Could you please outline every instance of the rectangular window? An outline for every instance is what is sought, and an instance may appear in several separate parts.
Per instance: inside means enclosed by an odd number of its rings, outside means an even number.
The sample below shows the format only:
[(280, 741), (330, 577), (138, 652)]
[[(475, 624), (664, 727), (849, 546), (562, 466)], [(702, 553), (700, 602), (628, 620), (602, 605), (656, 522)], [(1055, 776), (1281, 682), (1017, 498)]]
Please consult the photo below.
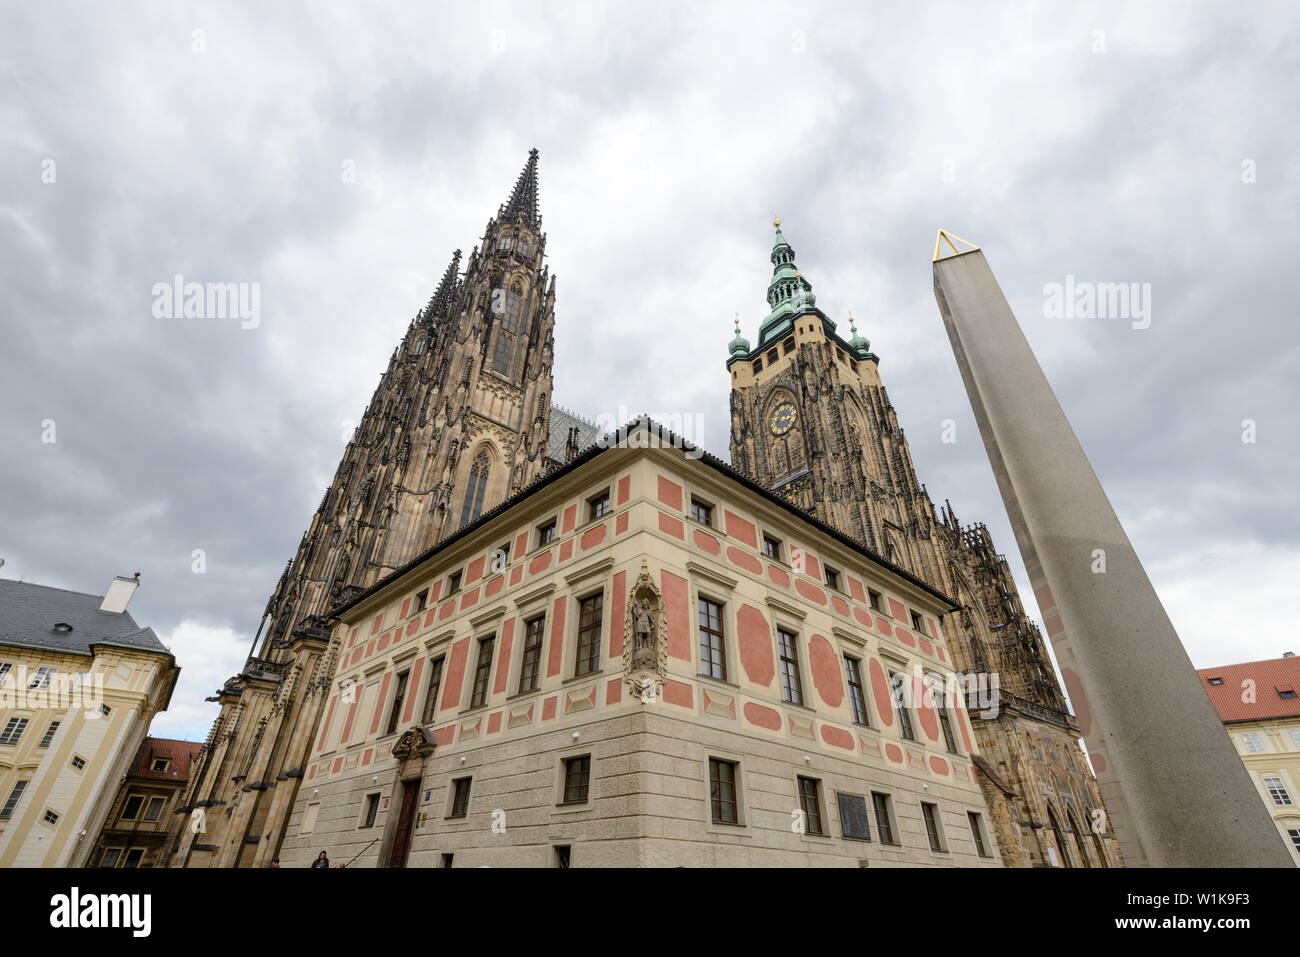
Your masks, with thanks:
[(776, 349), (772, 349), (767, 353), (766, 358), (769, 366), (778, 361), (778, 354)]
[(937, 811), (937, 806), (931, 803), (922, 802), (921, 806), (931, 851), (940, 852), (945, 850), (942, 843)]
[(111, 707), (105, 704), (101, 704), (99, 709), (100, 713), (103, 717), (108, 717), (111, 713)]
[(397, 675), (397, 682), (387, 727), (386, 733), (393, 733), (396, 729), (400, 720), (401, 712), (405, 699), (410, 673), (409, 669), (401, 672)]
[(148, 821), (157, 821), (162, 812), (166, 799), (156, 796), (150, 799), (146, 807), (143, 820)]
[(727, 678), (725, 644), (723, 628), (722, 605), (705, 598), (699, 598), (698, 604), (700, 656), (700, 665), (701, 673), (724, 682)]
[(499, 571), (504, 568), (509, 564), (511, 543), (507, 542), (498, 547), (493, 554), (492, 571)]
[(737, 763), (714, 758), (709, 758), (711, 814), (713, 823), (730, 824), (738, 824), (737, 779)]
[(449, 595), (457, 593), (461, 589), (462, 572), (458, 571), (450, 574), (447, 593)]
[(26, 718), (11, 717), (7, 722), (2, 732), (0, 732), (0, 745), (11, 745), (16, 744), (21, 737), (30, 720)]
[(939, 720), (944, 740), (948, 751), (954, 754), (960, 754), (951, 724), (951, 719), (947, 708), (936, 705), (935, 709)]
[(557, 845), (554, 847), (555, 859), (555, 866), (560, 869), (569, 869), (571, 866), (571, 845)]
[(26, 779), (16, 782), (0, 812), (0, 820), (9, 820), (29, 783)]
[(525, 627), (525, 640), (523, 649), (518, 692), (523, 693), (536, 690), (539, 686), (541, 656), (544, 638), (545, 615), (527, 620)]
[(56, 669), (49, 667), (41, 667), (36, 670), (31, 679), (28, 686), (29, 689), (43, 689), (47, 688)]
[(121, 848), (106, 848), (99, 866), (102, 868), (114, 868), (121, 854)]
[(441, 867), (445, 869), (451, 869), (454, 865), (454, 853), (441, 853)]
[(870, 727), (864, 687), (862, 682), (858, 660), (846, 655), (844, 661), (846, 679), (850, 694), (850, 700), (854, 723)]
[(924, 629), (922, 618), (920, 614), (915, 611), (911, 611), (910, 616), (913, 630), (923, 633)]
[(426, 589), (418, 592), (415, 596), (415, 602), (412, 614), (418, 614), (425, 610), (427, 604), (428, 590)]
[(494, 637), (488, 637), (480, 640), (478, 657), (476, 665), (470, 703), (470, 707), (479, 707), (485, 703), (488, 692), (488, 686), (492, 663), (492, 657), (494, 646)]
[(42, 748), (47, 748), (51, 743), (61, 723), (56, 721), (51, 723), (40, 742), (38, 746)]
[(712, 507), (704, 503), (697, 499), (692, 498), (691, 503), (691, 517), (696, 521), (706, 526), (712, 526)]
[(866, 800), (864, 796), (841, 793), (837, 793), (842, 838), (855, 840), (870, 841), (870, 828)]
[(164, 772), (168, 769), (169, 763), (169, 759), (163, 758), (154, 758), (151, 764), (150, 770), (154, 772)]
[(880, 835), (880, 839), (883, 844), (895, 845), (899, 843), (896, 839), (893, 824), (890, 797), (886, 794), (872, 792), (872, 802), (878, 831)]
[(1281, 778), (1274, 776), (1262, 778), (1264, 785), (1275, 805), (1284, 806), (1293, 804), (1292, 800)]
[(579, 757), (569, 758), (564, 761), (564, 783), (563, 804), (585, 803), (588, 799), (590, 775), (590, 755), (584, 755)]
[(915, 740), (910, 711), (906, 704), (906, 696), (904, 686), (908, 679), (904, 676), (896, 673), (891, 673), (891, 687), (895, 708), (898, 714), (901, 734), (905, 740)]
[(56, 825), (59, 818), (58, 814), (49, 809), (46, 809), (43, 816), (44, 822), (51, 825)]
[(1243, 733), (1242, 739), (1248, 753), (1265, 753), (1268, 749), (1265, 740), (1260, 732), (1252, 731)]
[(589, 510), (589, 521), (597, 519), (609, 513), (610, 509), (610, 501), (608, 489), (588, 500)]
[(794, 339), (792, 337), (786, 339), (783, 345), (783, 354), (788, 354), (794, 351), (795, 345)]
[(981, 814), (968, 810), (967, 815), (978, 856), (983, 857), (989, 857), (984, 838), (981, 819)]
[(73, 768), (79, 771), (85, 768), (86, 764), (85, 759), (78, 755), (74, 755), (70, 763)]
[(548, 544), (555, 540), (557, 524), (555, 520), (552, 520), (539, 526), (537, 530), (538, 534), (538, 543), (540, 547)]
[(797, 778), (800, 804), (804, 817), (806, 833), (817, 835), (824, 834), (819, 794), (818, 780), (800, 776)]
[(443, 672), (444, 657), (440, 656), (430, 661), (430, 671), (423, 713), (422, 723), (427, 725), (434, 722)]
[(380, 793), (367, 794), (363, 818), (360, 826), (363, 830), (374, 826), (376, 820), (380, 797)]
[(1300, 728), (1292, 728), (1288, 730), (1292, 741), (1292, 745), (1298, 750), (1300, 750)]
[(120, 818), (123, 820), (134, 820), (138, 817), (144, 798), (140, 795), (129, 795), (124, 805)]
[(753, 372), (757, 374), (762, 371), (763, 365), (762, 358), (753, 361), (752, 366)]
[(827, 587), (834, 591), (841, 591), (840, 582), (840, 571), (829, 566), (825, 566), (825, 575)]
[(781, 540), (765, 534), (763, 537), (763, 546), (764, 554), (769, 558), (775, 561), (781, 561)]
[(869, 607), (873, 610), (878, 612), (882, 610), (882, 598), (881, 593), (868, 588), (868, 597)]
[(448, 817), (453, 818), (463, 818), (467, 816), (471, 785), (471, 778), (465, 777), (453, 780), (453, 798), (451, 810)]
[(778, 627), (777, 631), (783, 701), (799, 705), (803, 704), (796, 635)]
[(1300, 852), (1300, 828), (1289, 828), (1287, 831), (1288, 836), (1292, 843), (1296, 851)]
[(143, 849), (139, 848), (132, 848), (128, 850), (122, 865), (123, 868), (138, 868), (143, 856)]
[(4, 682), (12, 668), (11, 662), (0, 662), (0, 685)]
[(575, 677), (598, 671), (600, 660), (601, 631), (603, 620), (603, 593), (598, 592), (581, 600), (579, 607), (578, 640)]

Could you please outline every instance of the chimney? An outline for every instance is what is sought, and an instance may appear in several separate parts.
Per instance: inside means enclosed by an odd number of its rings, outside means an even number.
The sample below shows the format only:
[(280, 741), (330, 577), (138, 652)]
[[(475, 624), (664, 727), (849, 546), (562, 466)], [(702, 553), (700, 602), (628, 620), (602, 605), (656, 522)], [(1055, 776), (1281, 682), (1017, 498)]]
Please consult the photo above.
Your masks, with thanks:
[(133, 578), (115, 577), (103, 599), (99, 611), (118, 614), (125, 611), (130, 600), (139, 583), (139, 574), (137, 571)]

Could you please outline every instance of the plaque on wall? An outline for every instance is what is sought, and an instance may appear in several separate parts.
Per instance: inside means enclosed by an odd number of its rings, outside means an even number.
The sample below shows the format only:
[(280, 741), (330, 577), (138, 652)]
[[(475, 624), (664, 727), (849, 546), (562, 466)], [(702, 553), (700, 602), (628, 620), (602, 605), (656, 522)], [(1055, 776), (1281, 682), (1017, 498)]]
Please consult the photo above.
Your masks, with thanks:
[(842, 836), (846, 839), (853, 839), (866, 841), (870, 840), (869, 822), (866, 802), (863, 796), (847, 794), (837, 792), (837, 796), (840, 816)]

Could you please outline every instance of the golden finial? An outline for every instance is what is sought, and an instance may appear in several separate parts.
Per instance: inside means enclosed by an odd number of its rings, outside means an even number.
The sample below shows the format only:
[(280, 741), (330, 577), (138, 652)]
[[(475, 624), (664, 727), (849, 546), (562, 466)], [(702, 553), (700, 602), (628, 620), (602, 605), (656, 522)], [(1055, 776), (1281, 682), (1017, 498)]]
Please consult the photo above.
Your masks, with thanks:
[(774, 213), (774, 219), (773, 223), (774, 227), (779, 229), (781, 225), (781, 221), (778, 214)]
[(737, 333), (739, 332), (740, 321), (738, 311), (735, 314), (734, 322), (735, 322)]

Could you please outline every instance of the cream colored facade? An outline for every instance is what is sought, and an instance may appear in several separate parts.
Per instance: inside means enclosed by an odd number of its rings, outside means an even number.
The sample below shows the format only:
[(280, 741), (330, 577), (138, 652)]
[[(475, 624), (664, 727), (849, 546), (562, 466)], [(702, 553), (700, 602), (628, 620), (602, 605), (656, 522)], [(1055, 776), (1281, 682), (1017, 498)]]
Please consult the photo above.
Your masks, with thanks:
[(1225, 726), (1260, 795), (1261, 799), (1270, 812), (1296, 863), (1300, 867), (1300, 715), (1288, 717), (1248, 722), (1235, 722)]
[[(95, 642), (84, 652), (33, 647), (29, 636), (20, 644), (0, 636), (0, 732), (9, 732), (0, 738), (0, 867), (76, 867), (84, 865), (122, 779), (136, 753), (154, 715), (167, 706), (179, 672), (171, 655), (148, 633), (158, 649)], [(44, 685), (43, 669), (54, 669)], [(88, 602), (99, 603), (98, 596), (83, 596)]]
[[(951, 687), (953, 672), (942, 617), (953, 608), (948, 599), (778, 500), (713, 458), (698, 459), (672, 447), (637, 448), (638, 433), (624, 447), (593, 449), (380, 583), (338, 613), (329, 651), (339, 660), (280, 854), (283, 866), (305, 866), (321, 851), (350, 866), (1002, 866), (975, 766), (976, 740), (959, 695), (928, 699), (915, 679), (901, 684), (913, 735), (904, 737), (889, 675), (928, 676)], [(725, 674), (702, 663), (704, 599), (718, 608)], [(782, 642), (798, 673), (797, 702), (783, 684)], [(580, 655), (599, 596), (598, 654)], [(645, 597), (652, 626), (635, 623), (631, 603)], [(541, 621), (541, 645), (529, 652), (529, 623)], [(847, 657), (862, 689), (856, 713)], [(776, 558), (765, 555), (765, 536), (776, 541)], [(536, 687), (525, 672), (537, 660)]]

